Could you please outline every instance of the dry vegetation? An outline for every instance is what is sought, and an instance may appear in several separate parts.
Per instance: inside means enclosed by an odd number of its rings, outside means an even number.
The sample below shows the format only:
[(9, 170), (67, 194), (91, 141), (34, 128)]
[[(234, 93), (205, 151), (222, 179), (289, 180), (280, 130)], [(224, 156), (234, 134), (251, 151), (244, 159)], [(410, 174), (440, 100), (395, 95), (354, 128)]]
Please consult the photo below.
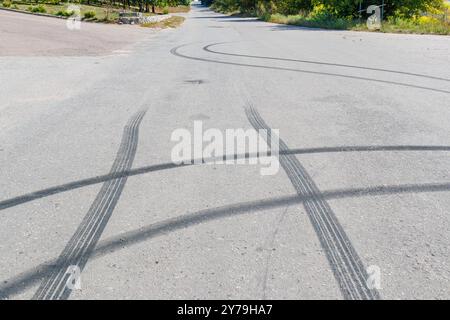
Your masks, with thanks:
[(146, 23), (141, 25), (142, 27), (153, 28), (158, 28), (162, 29), (171, 28), (175, 28), (179, 26), (183, 23), (185, 19), (184, 17), (177, 16), (173, 16), (169, 18), (158, 22), (150, 23)]

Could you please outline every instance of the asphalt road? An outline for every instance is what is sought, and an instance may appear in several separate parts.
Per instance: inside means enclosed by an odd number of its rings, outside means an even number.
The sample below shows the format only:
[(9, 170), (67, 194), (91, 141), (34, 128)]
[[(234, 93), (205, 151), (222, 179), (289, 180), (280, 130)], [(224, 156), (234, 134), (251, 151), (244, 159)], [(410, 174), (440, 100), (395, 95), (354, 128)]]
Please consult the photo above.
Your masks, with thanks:
[[(68, 31), (61, 20), (0, 12), (0, 257), (0, 297), (6, 299), (202, 299), (383, 299), (450, 298), (450, 67), (450, 38), (441, 36), (405, 35), (304, 29), (266, 23), (247, 18), (229, 17), (195, 6), (179, 29), (157, 31), (135, 27), (82, 24), (81, 31)], [(175, 166), (171, 161), (172, 133), (181, 127), (193, 130), (194, 120), (202, 120), (204, 128), (280, 129), (280, 171), (275, 175), (261, 176), (260, 165), (209, 165)], [(367, 285), (367, 279), (377, 280), (375, 288)], [(81, 283), (71, 282), (73, 274)], [(16, 25), (23, 18), (27, 24)]]

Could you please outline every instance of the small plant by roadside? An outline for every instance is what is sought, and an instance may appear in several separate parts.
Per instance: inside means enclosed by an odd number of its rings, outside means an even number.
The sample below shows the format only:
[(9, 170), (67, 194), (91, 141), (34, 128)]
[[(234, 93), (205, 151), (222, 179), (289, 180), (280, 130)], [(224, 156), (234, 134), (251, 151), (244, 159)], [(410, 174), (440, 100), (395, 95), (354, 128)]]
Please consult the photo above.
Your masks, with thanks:
[(61, 10), (56, 13), (57, 16), (69, 17), (73, 15), (74, 15), (74, 11)]
[(87, 11), (89, 12), (85, 12), (83, 16), (84, 16), (84, 19), (94, 19), (96, 15), (97, 14), (93, 11)]
[(6, 8), (10, 8), (11, 6), (11, 2), (7, 0), (6, 0), (2, 2), (2, 6)]
[(169, 14), (169, 9), (170, 8), (167, 7), (163, 8), (163, 14)]
[(450, 35), (450, 24), (446, 24), (441, 21), (437, 19), (432, 17), (423, 16), (418, 18), (412, 19), (408, 19), (396, 18), (390, 17), (387, 21), (383, 23), (381, 31), (385, 32), (408, 33), (429, 34), (433, 34)]
[(341, 18), (334, 18), (324, 14), (316, 15), (309, 14), (311, 15), (291, 15), (287, 16), (279, 14), (266, 14), (261, 17), (261, 19), (268, 22), (300, 26), (307, 27), (329, 29), (349, 29), (353, 24), (353, 22), (349, 20)]
[(28, 9), (28, 11), (35, 13), (47, 13), (47, 12), (46, 8), (42, 5), (37, 5), (39, 6), (30, 6)]

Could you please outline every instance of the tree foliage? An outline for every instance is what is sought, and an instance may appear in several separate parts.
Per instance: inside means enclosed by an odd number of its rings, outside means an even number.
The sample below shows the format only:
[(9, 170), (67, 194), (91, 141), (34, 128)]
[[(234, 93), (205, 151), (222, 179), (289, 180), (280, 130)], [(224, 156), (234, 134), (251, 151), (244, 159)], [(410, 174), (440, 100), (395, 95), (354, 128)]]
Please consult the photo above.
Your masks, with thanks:
[[(278, 13), (286, 15), (294, 15), (300, 13), (307, 13), (313, 11), (322, 11), (333, 16), (343, 18), (358, 16), (360, 8), (365, 9), (370, 5), (381, 5), (383, 0), (215, 0), (211, 1), (219, 8), (230, 8), (231, 10), (239, 10), (243, 12), (259, 12)], [(385, 16), (393, 16), (410, 17), (433, 8), (440, 8), (443, 4), (443, 0), (384, 0), (385, 7), (383, 9)]]
[(183, 5), (190, 5), (191, 0), (69, 0), (21, 0), (26, 3), (40, 3), (57, 4), (66, 2), (83, 4), (92, 5), (111, 6), (115, 7), (119, 6), (125, 9), (130, 8), (138, 8), (142, 12), (148, 12), (152, 11), (154, 13), (156, 7), (163, 7)]

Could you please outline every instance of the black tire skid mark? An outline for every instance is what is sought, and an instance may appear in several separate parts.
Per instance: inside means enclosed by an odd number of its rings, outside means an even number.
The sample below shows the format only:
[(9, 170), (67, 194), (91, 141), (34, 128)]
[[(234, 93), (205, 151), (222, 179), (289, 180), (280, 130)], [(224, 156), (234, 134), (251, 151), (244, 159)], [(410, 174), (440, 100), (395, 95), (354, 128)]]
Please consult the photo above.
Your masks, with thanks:
[(172, 54), (181, 58), (197, 61), (213, 63), (227, 65), (232, 65), (236, 66), (245, 67), (265, 69), (271, 70), (286, 71), (309, 74), (324, 76), (335, 77), (357, 80), (367, 81), (385, 84), (393, 85), (437, 92), (446, 94), (450, 94), (450, 91), (441, 89), (416, 85), (393, 81), (370, 78), (366, 77), (347, 75), (336, 73), (313, 71), (301, 69), (290, 68), (260, 65), (244, 63), (230, 62), (212, 59), (190, 56), (183, 54), (179, 53), (179, 49), (188, 46), (186, 45), (181, 45), (170, 50), (171, 54)]
[[(67, 288), (66, 283), (70, 276), (66, 271), (69, 266), (78, 266), (81, 272), (84, 268), (112, 214), (126, 183), (128, 176), (105, 182), (85, 217), (59, 257), (56, 264), (57, 268), (50, 273), (44, 280), (34, 295), (33, 299), (43, 300), (66, 299), (70, 296), (71, 290)], [(120, 172), (131, 169), (137, 149), (139, 125), (145, 115), (145, 111), (140, 111), (131, 118), (125, 128), (121, 143), (115, 160), (111, 169), (110, 174)]]
[[(126, 181), (119, 179), (103, 187), (103, 196), (98, 196), (91, 207), (97, 209), (97, 211), (92, 210), (91, 212), (97, 212), (97, 215), (93, 214), (90, 220), (86, 223), (84, 233), (78, 234), (78, 243), (74, 242), (73, 241), (71, 250), (75, 250), (80, 247), (80, 241), (81, 242), (87, 239), (98, 236), (99, 237), (109, 218), (115, 206)], [(133, 142), (136, 138), (135, 133), (136, 135), (135, 127), (140, 120), (138, 114), (126, 129), (123, 137), (128, 137), (128, 140), (124, 139), (119, 150), (118, 155), (111, 171), (118, 172), (127, 167), (127, 163), (129, 159), (130, 151), (132, 151), (131, 155), (134, 157)], [(82, 257), (80, 265), (84, 266), (86, 262), (82, 261), (87, 257), (83, 251), (78, 254)], [(88, 250), (89, 247), (81, 247), (83, 249)], [(65, 278), (61, 284), (65, 284)], [(53, 285), (59, 285), (56, 281)], [(89, 225), (92, 228), (89, 230)], [(89, 234), (86, 236), (86, 231)], [(81, 227), (79, 231), (83, 230)], [(93, 241), (99, 241), (97, 239)], [(97, 231), (101, 228), (99, 232)], [(60, 270), (61, 272), (65, 270)]]
[[(345, 299), (367, 299), (371, 300), (380, 299), (379, 293), (374, 289), (367, 288), (366, 283), (368, 276), (366, 271), (357, 253), (328, 203), (321, 194), (319, 189), (314, 182), (305, 169), (294, 155), (284, 155), (279, 157), (280, 164), (285, 171), (299, 196), (303, 197), (308, 196), (312, 199), (304, 201), (304, 206), (307, 213), (323, 248), (342, 293)], [(267, 131), (267, 137), (268, 145), (271, 138), (272, 133), (270, 128), (264, 121), (256, 110), (249, 104), (245, 109), (248, 120), (256, 130), (262, 129)], [(279, 138), (279, 147), (280, 153), (289, 149), (285, 142)]]
[(353, 65), (332, 63), (328, 62), (323, 62), (310, 60), (306, 60), (285, 58), (281, 58), (266, 56), (261, 56), (242, 54), (231, 53), (218, 51), (210, 49), (214, 46), (225, 44), (230, 44), (233, 42), (223, 42), (219, 43), (214, 43), (203, 47), (203, 50), (210, 53), (221, 55), (240, 57), (267, 60), (281, 61), (302, 63), (309, 64), (330, 66), (337, 67), (357, 69), (390, 73), (411, 76), (431, 79), (434, 80), (445, 81), (450, 82), (450, 79), (434, 76), (423, 74), (409, 72), (396, 70), (368, 67)]
[[(301, 197), (297, 194), (282, 197), (249, 201), (202, 210), (162, 221), (119, 234), (98, 242), (90, 259), (95, 259), (164, 234), (172, 232), (214, 220), (245, 214), (256, 213), (269, 208), (278, 208), (288, 205), (302, 204), (307, 199), (312, 197)], [(399, 194), (437, 192), (450, 192), (450, 183), (430, 183), (419, 185), (400, 185), (388, 186), (384, 185), (365, 188), (358, 188), (323, 191), (322, 194), (325, 199), (342, 199), (356, 197), (383, 196), (389, 196), (395, 194)], [(4, 281), (0, 281), (0, 299), (7, 299), (11, 296), (17, 294), (34, 285), (51, 273), (55, 267), (57, 258), (55, 258), (30, 269)]]
[[(187, 163), (177, 164), (172, 162), (153, 165), (117, 172), (113, 174), (106, 174), (71, 182), (26, 194), (5, 200), (0, 201), (0, 211), (42, 198), (84, 187), (124, 177), (133, 176), (159, 171), (180, 168), (190, 166), (200, 162), (203, 164), (210, 163), (219, 160), (223, 161), (232, 156), (224, 155), (225, 156), (205, 159), (193, 159)], [(450, 151), (450, 146), (403, 145), (401, 146), (349, 146), (327, 147), (296, 149), (291, 149), (280, 152), (280, 154), (295, 154), (300, 155), (305, 154), (328, 153), (355, 152), (391, 152), (400, 151), (404, 152), (413, 151)], [(246, 154), (234, 155), (234, 157), (240, 158), (251, 159), (258, 158), (258, 154), (244, 153)]]
[[(65, 253), (73, 253), (74, 248), (78, 248), (80, 240), (85, 242), (86, 236), (86, 232), (92, 231), (92, 229), (87, 228), (92, 225), (92, 221), (97, 221), (99, 220), (98, 214), (102, 212), (103, 206), (99, 209), (99, 205), (103, 205), (105, 199), (109, 200), (109, 196), (113, 194), (108, 190), (114, 190), (117, 185), (117, 180), (109, 184), (105, 184), (90, 209), (91, 215), (87, 215), (88, 219), (83, 220), (82, 225), (78, 228), (77, 232), (72, 239), (77, 239), (77, 241), (70, 241), (66, 251), (65, 249)], [(118, 154), (114, 163), (111, 171), (115, 171), (123, 167), (124, 159), (126, 159), (123, 154), (126, 154), (128, 150), (124, 150), (124, 146), (129, 149), (130, 145), (130, 140), (132, 136), (126, 131), (130, 130), (127, 128), (124, 136), (129, 140), (123, 139)], [(57, 280), (60, 275), (60, 273), (65, 271), (64, 268), (59, 268), (59, 274), (53, 280), (53, 285), (52, 282), (48, 283), (50, 286), (49, 291), (53, 291), (55, 285), (59, 285)], [(66, 257), (62, 261), (69, 261), (71, 257)], [(94, 228), (96, 224), (94, 223), (91, 228)], [(62, 262), (60, 265), (65, 266)], [(64, 277), (64, 274), (61, 276)], [(95, 208), (95, 210), (91, 209)]]

